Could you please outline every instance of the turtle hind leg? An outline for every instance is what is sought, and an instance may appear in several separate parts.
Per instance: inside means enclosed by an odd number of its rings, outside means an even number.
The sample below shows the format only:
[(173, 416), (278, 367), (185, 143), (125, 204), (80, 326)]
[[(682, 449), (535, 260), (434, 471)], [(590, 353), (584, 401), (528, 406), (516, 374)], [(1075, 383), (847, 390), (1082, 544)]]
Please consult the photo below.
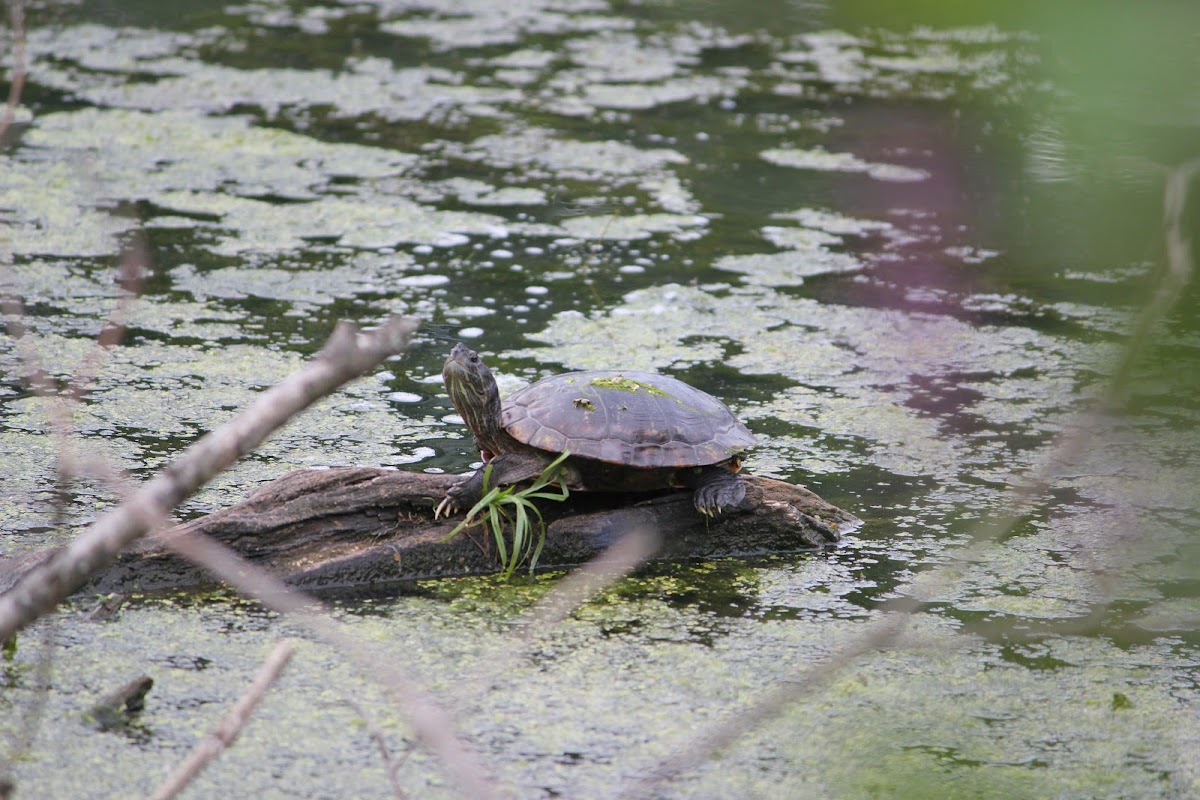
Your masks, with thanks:
[(744, 481), (736, 474), (723, 467), (709, 467), (701, 470), (693, 481), (693, 502), (699, 512), (710, 517), (715, 516), (727, 510), (735, 509), (741, 506), (746, 497), (746, 487)]

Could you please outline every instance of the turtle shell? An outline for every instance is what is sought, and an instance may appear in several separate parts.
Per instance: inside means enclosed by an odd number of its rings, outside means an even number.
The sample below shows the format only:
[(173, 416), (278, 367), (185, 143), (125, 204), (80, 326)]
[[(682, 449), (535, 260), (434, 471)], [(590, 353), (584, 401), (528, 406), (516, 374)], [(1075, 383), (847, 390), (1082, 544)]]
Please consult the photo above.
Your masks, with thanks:
[(675, 378), (637, 371), (589, 371), (553, 375), (518, 391), (505, 400), (500, 423), (517, 441), (548, 452), (569, 451), (574, 457), (641, 468), (676, 468), (706, 466), (725, 462), (755, 443), (755, 438), (722, 401)]

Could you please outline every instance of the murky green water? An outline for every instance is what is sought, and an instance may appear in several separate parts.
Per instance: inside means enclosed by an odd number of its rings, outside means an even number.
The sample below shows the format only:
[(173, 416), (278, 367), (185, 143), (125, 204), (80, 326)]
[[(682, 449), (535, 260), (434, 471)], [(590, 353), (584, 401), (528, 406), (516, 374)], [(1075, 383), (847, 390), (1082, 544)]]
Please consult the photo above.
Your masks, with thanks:
[[(94, 358), (91, 342), (128, 292), (116, 277), (123, 245), (145, 230), (150, 271), (131, 306), (126, 340), (101, 358), (88, 399), (73, 413), (74, 447), (143, 479), (314, 353), (336, 322), (414, 313), (430, 323), (408, 354), (322, 403), (188, 503), (188, 515), (223, 507), (293, 467), (352, 463), (463, 471), (473, 455), (439, 383), (444, 352), (459, 338), (486, 352), (505, 389), (562, 368), (623, 367), (667, 371), (724, 397), (761, 437), (747, 469), (804, 483), (869, 524), (836, 551), (745, 562), (656, 566), (581, 609), (480, 697), (465, 699), (465, 679), (509, 646), (512, 623), (543, 590), (473, 579), (430, 584), (411, 596), (342, 607), (343, 618), (445, 698), (504, 789), (519, 797), (608, 797), (715, 723), (855, 638), (897, 592), (929, 600), (897, 649), (863, 659), (710, 762), (660, 789), (667, 797), (1181, 797), (1200, 795), (1196, 471), (1200, 330), (1193, 288), (1157, 332), (1158, 347), (1136, 363), (1126, 414), (1090, 424), (1080, 453), (1011, 533), (962, 557), (952, 549), (997, 518), (1011, 485), (1049, 459), (1052, 440), (1102, 393), (1135, 314), (1162, 273), (1162, 184), (1168, 167), (1194, 155), (1193, 83), (1172, 72), (1189, 17), (1039, 16), (907, 16), (886, 3), (621, 4), (596, 1), (252, 3), (42, 5), (29, 11), (29, 123), (0, 155), (0, 281), (28, 310), (24, 345), (2, 334), (0, 552), (9, 556), (69, 539), (115, 501), (102, 481), (75, 482), (64, 527), (51, 525), (56, 453), (47, 407), (24, 388), (23, 346), (59, 380)], [(0, 726), (10, 743), (42, 694), (37, 642), (54, 641), (50, 690), (34, 744), (12, 768), (21, 797), (113, 797), (146, 793), (231, 704), (285, 626), (251, 607), (220, 599), (136, 604), (103, 623), (78, 606), (28, 631), (3, 669)], [(410, 750), (403, 723), (377, 690), (324, 645), (307, 642), (242, 738), (192, 789), (197, 796), (372, 797), (390, 793), (379, 755), (350, 699), (371, 711), (397, 754)], [(81, 715), (101, 695), (144, 671), (157, 682), (136, 725), (121, 733), (95, 733)], [(411, 797), (453, 796), (434, 759), (415, 749), (398, 773)], [(942, 581), (913, 577), (941, 564)], [(1082, 54), (1083, 73), (1058, 68)]]

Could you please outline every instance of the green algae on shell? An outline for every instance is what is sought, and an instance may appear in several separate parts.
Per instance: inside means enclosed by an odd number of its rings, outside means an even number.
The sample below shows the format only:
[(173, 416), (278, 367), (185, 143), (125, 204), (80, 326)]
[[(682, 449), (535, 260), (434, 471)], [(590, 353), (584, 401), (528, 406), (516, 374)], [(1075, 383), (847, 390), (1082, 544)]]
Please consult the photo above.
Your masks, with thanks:
[(621, 375), (615, 376), (605, 376), (593, 378), (587, 382), (591, 385), (601, 389), (608, 389), (633, 393), (643, 391), (651, 395), (666, 396), (666, 392), (651, 384), (636, 381)]

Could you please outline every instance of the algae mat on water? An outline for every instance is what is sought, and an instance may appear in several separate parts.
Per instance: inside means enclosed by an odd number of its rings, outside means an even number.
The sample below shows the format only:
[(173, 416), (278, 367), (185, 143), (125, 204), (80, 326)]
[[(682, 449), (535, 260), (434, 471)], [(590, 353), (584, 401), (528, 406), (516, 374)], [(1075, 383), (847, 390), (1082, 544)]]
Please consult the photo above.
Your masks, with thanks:
[[(294, 466), (398, 464), (430, 471), (466, 471), (479, 456), (441, 390), (440, 365), (455, 338), (487, 353), (505, 392), (562, 368), (658, 369), (723, 398), (761, 439), (747, 469), (801, 482), (868, 520), (866, 528), (831, 554), (653, 567), (603, 592), (483, 687), (470, 679), (511, 649), (520, 614), (558, 582), (548, 575), (532, 586), (479, 579), (425, 583), (407, 595), (343, 606), (336, 614), (456, 707), (465, 734), (500, 782), (518, 796), (612, 797), (703, 731), (851, 643), (897, 594), (927, 601), (899, 648), (865, 656), (660, 792), (666, 797), (991, 797), (1184, 798), (1197, 795), (1196, 581), (1197, 320), (1188, 298), (1132, 373), (1131, 414), (1090, 422), (1076, 459), (1055, 473), (1052, 493), (1005, 537), (962, 554), (952, 549), (996, 520), (1010, 486), (1051, 458), (1050, 446), (1100, 392), (1158, 258), (1161, 169), (1113, 144), (1140, 142), (1149, 118), (1196, 140), (1175, 80), (1149, 80), (1194, 19), (1167, 25), (1144, 9), (1118, 27), (1137, 46), (1107, 46), (1091, 72), (1054, 73), (1078, 36), (1111, 45), (1111, 9), (1088, 12), (1051, 40), (974, 6), (953, 20), (908, 18), (894, 5), (763, 3), (445, 2), (256, 3), (142, 6), (42, 5), (29, 15), (27, 108), (0, 157), (0, 285), (27, 308), (25, 341), (0, 333), (0, 446), (8, 472), (0, 498), (0, 552), (9, 555), (64, 541), (117, 499), (103, 480), (74, 481), (61, 525), (54, 514), (57, 449), (46, 404), (25, 390), (27, 346), (56, 381), (80, 369), (109, 313), (128, 321), (124, 341), (104, 354), (73, 421), (78, 452), (143, 479), (309, 356), (340, 317), (368, 325), (398, 311), (431, 320), (408, 354), (312, 409), (190, 502), (184, 515), (224, 507)], [(82, 604), (27, 631), (2, 667), (0, 731), (17, 742), (28, 714), (47, 701), (30, 750), (12, 766), (19, 793), (51, 797), (142, 795), (220, 717), (276, 637), (301, 634), (272, 615), (224, 595), (134, 601), (108, 621), (91, 620)], [(375, 686), (324, 645), (307, 641), (240, 740), (191, 790), (198, 796), (385, 796), (392, 790), (354, 699), (382, 730), (411, 797), (454, 797), (454, 789)], [(125, 731), (95, 733), (79, 717), (96, 698), (144, 671), (156, 680), (145, 709)], [(114, 275), (142, 243), (148, 268), (136, 281)], [(41, 639), (53, 642), (48, 692), (38, 665)], [(1079, 75), (1105, 77), (1093, 97)]]

